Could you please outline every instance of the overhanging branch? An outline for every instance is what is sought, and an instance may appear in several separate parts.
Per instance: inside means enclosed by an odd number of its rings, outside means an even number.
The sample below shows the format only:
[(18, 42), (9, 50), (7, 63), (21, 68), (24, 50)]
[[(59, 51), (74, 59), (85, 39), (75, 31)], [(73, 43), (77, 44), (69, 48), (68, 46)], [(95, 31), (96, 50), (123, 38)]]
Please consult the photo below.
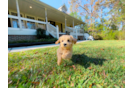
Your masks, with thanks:
[(88, 10), (83, 7), (83, 6), (79, 5), (79, 6), (85, 10), (88, 14), (91, 14), (87, 11)]

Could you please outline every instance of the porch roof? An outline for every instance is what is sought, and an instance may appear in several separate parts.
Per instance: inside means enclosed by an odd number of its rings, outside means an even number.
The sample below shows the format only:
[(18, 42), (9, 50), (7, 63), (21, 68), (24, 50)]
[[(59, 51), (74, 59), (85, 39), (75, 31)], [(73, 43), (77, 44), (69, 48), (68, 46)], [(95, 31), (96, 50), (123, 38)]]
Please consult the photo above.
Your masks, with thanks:
[[(69, 15), (63, 12), (59, 11), (59, 10), (54, 8), (54, 7), (48, 5), (38, 0), (18, 0), (20, 12), (21, 13), (29, 14), (30, 15), (40, 17), (45, 19), (45, 8), (47, 8), (47, 16), (48, 20), (54, 21), (56, 22), (63, 23), (64, 25), (65, 21), (65, 17), (67, 19), (66, 21), (67, 25), (68, 25), (72, 26), (73, 24), (73, 19), (74, 21), (74, 25), (85, 24), (85, 23), (80, 20)], [(8, 0), (8, 9), (12, 10), (16, 10), (17, 12), (16, 7), (16, 0)], [(28, 8), (31, 6), (32, 6), (32, 8)]]

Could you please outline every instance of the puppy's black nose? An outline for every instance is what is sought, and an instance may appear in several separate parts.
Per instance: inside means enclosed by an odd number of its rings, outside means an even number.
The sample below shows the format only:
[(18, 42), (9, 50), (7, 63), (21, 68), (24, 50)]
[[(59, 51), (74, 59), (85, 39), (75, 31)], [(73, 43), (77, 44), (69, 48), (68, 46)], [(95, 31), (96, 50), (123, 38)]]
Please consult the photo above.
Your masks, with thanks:
[(64, 44), (65, 47), (67, 44)]

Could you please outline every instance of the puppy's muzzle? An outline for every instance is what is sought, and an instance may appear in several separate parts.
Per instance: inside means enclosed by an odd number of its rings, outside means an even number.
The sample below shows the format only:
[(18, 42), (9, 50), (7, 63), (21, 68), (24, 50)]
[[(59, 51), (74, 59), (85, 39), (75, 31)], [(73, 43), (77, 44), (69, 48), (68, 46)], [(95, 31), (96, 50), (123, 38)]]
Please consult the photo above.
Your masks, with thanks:
[(68, 45), (66, 44), (65, 42), (64, 46)]

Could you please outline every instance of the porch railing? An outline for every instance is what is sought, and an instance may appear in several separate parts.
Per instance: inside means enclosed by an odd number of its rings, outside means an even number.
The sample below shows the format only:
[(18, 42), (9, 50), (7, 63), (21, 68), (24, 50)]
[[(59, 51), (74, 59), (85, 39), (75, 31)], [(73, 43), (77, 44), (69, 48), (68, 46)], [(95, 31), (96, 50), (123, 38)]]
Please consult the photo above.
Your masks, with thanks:
[(76, 30), (74, 28), (70, 27), (66, 27), (68, 32), (74, 32)]
[(69, 34), (73, 36), (73, 37), (77, 39), (77, 30), (76, 29), (71, 27), (67, 27), (67, 31), (71, 33)]
[[(53, 36), (53, 37), (58, 39), (59, 37), (59, 29), (57, 25), (56, 27), (51, 24), (47, 22), (44, 22), (36, 20), (25, 18), (21, 17), (19, 18), (18, 16), (8, 15), (8, 18), (19, 19), (21, 20), (21, 23), (24, 19), (24, 21), (28, 21), (37, 23), (46, 24), (47, 30), (47, 32)], [(30, 29), (30, 30), (26, 28), (21, 28), (23, 29), (19, 28), (16, 28), (10, 27), (7, 29), (11, 29), (8, 31), (8, 34), (13, 35), (15, 35), (15, 33), (18, 35), (22, 35), (20, 34), (25, 35), (36, 35), (36, 30), (34, 29)], [(71, 34), (74, 38), (78, 39), (78, 36), (83, 36), (83, 32), (84, 34), (83, 30), (77, 28), (67, 27), (66, 27), (68, 32), (70, 32), (70, 36)], [(20, 27), (20, 26), (18, 23), (19, 27)], [(22, 23), (20, 24), (22, 25)]]
[(57, 25), (56, 27), (49, 23), (47, 23), (47, 30), (53, 37), (58, 39), (59, 37), (59, 29)]
[(67, 27), (67, 31), (70, 32), (70, 36), (71, 34), (74, 38), (78, 39), (78, 36), (83, 36), (84, 35), (84, 31), (82, 29), (78, 28)]
[[(22, 20), (33, 22), (44, 24), (46, 24), (46, 22), (44, 22), (36, 20), (26, 18), (20, 17), (21, 21)], [(8, 15), (8, 18), (20, 19), (19, 18), (18, 16)], [(19, 24), (19, 26), (20, 26), (20, 25)]]
[[(28, 29), (24, 23), (23, 24), (23, 20), (26, 21), (34, 22), (37, 23), (46, 24), (46, 22), (39, 21), (31, 19), (21, 17), (10, 15), (8, 15), (8, 18), (16, 19), (19, 20), (20, 18), (21, 22), (22, 23), (18, 23), (17, 21), (17, 26), (18, 24), (17, 28), (14, 28), (12, 24), (11, 27), (8, 27), (8, 35), (36, 35), (36, 30), (34, 29)], [(20, 25), (21, 25), (25, 26), (21, 28)]]
[[(58, 26), (56, 27), (52, 25), (49, 23), (36, 20), (26, 18), (20, 17), (20, 20), (23, 21), (23, 20), (37, 23), (46, 24), (47, 26), (47, 32), (53, 36), (55, 38), (59, 38), (59, 30)], [(8, 34), (13, 35), (15, 34), (20, 35), (20, 34), (25, 35), (36, 35), (36, 30), (34, 29), (30, 29), (30, 30), (26, 28), (22, 28), (23, 29), (19, 28), (8, 27), (9, 31), (8, 29)], [(8, 15), (8, 18), (19, 19), (19, 17), (18, 16)], [(20, 24), (17, 25), (20, 27)], [(22, 26), (22, 21), (21, 24)], [(26, 27), (26, 25), (24, 26)]]

